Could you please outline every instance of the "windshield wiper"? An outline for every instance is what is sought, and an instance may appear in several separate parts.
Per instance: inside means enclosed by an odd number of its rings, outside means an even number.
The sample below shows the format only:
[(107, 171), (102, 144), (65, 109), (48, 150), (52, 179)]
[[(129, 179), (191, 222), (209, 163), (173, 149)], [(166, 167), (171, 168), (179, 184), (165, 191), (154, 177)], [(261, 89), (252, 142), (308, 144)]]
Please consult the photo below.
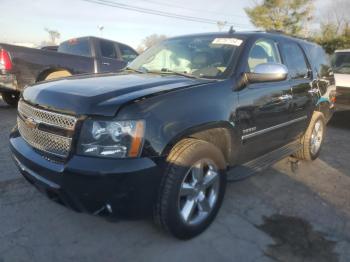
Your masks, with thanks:
[(171, 70), (167, 68), (163, 68), (159, 71), (147, 71), (150, 73), (167, 74), (171, 74), (175, 75), (182, 76), (189, 78), (199, 79), (201, 78), (194, 75)]
[(136, 69), (134, 69), (130, 67), (126, 67), (126, 69), (125, 67), (123, 71), (129, 71), (136, 72), (142, 74), (147, 73), (146, 69), (145, 71), (144, 71)]

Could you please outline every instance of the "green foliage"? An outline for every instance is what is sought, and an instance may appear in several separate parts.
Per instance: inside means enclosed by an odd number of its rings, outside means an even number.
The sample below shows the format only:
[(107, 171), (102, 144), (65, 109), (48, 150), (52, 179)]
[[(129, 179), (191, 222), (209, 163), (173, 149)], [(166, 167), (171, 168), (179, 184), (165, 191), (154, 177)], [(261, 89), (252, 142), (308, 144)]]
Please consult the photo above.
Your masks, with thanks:
[(325, 23), (321, 24), (321, 32), (312, 39), (319, 44), (324, 48), (326, 52), (330, 54), (334, 53), (335, 50), (342, 49), (350, 49), (350, 26), (347, 24), (345, 25), (340, 33), (338, 33), (338, 28), (336, 24), (331, 22), (327, 22), (329, 23)]
[(337, 36), (328, 39), (320, 37), (314, 39), (314, 41), (321, 45), (325, 50), (328, 54), (330, 54), (334, 53), (335, 50), (344, 49), (350, 49), (350, 36), (348, 35), (340, 35), (342, 36)]
[(252, 8), (246, 8), (245, 11), (249, 17), (251, 21), (256, 27), (261, 28), (267, 30), (279, 30), (283, 31), (288, 34), (295, 35), (300, 35), (306, 23), (312, 19), (313, 4), (313, 0), (263, 0), (262, 4), (259, 4)]

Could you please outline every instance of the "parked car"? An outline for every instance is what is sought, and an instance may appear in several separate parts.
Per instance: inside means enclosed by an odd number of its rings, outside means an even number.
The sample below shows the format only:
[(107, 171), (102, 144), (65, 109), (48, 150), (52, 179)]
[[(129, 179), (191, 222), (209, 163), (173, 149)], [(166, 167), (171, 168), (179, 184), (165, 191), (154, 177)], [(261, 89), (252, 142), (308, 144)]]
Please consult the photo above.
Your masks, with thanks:
[(329, 67), (327, 60), (318, 57), (325, 54), (318, 45), (302, 40), (274, 33), (252, 32), (224, 33), (194, 35), (171, 38), (149, 49), (133, 61), (125, 71), (115, 74), (103, 74), (88, 76), (79, 76), (37, 84), (25, 89), (18, 107), (17, 126), (10, 135), (10, 145), (14, 159), (24, 177), (48, 196), (76, 210), (96, 214), (105, 213), (125, 217), (143, 216), (152, 213), (156, 222), (163, 228), (179, 239), (191, 238), (203, 232), (212, 222), (217, 214), (223, 200), (227, 181), (236, 181), (250, 176), (285, 157), (292, 155), (300, 159), (313, 160), (318, 157), (323, 144), (327, 118), (330, 114), (331, 102), (321, 96), (334, 81), (333, 77), (325, 67)]
[(60, 44), (56, 52), (53, 47), (46, 47), (43, 49), (36, 49), (5, 44), (0, 44), (0, 92), (4, 101), (11, 106), (16, 106), (17, 104), (20, 92), (28, 85), (45, 80), (61, 77), (65, 77), (77, 74), (107, 72), (115, 72), (123, 68), (137, 56), (137, 52), (130, 47), (124, 44), (104, 39), (93, 37), (83, 37), (68, 40)]
[(350, 50), (336, 50), (333, 59), (333, 70), (335, 74), (336, 88), (336, 106), (337, 110), (350, 110)]

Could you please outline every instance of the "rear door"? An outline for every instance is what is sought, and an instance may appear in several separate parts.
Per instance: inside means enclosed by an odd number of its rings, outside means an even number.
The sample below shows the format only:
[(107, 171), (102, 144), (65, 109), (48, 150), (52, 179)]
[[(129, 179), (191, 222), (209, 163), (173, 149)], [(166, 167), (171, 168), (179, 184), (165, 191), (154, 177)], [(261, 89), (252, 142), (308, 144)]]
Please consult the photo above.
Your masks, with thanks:
[(293, 123), (288, 130), (288, 139), (292, 140), (296, 139), (304, 133), (307, 127), (318, 100), (319, 96), (319, 90), (313, 86), (312, 71), (303, 49), (297, 42), (290, 41), (286, 41), (281, 44), (281, 51), (285, 65), (287, 66), (289, 74), (288, 76), (290, 85), (292, 90), (292, 99), (289, 114), (289, 121)]
[(97, 58), (98, 68), (100, 73), (112, 72), (116, 72), (123, 68), (126, 64), (121, 58), (118, 54), (116, 46), (114, 42), (106, 40), (99, 40), (98, 43), (98, 60)]
[[(239, 100), (239, 107), (236, 112), (242, 134), (243, 151), (240, 155), (240, 162), (244, 162), (255, 158), (261, 155), (269, 152), (287, 143), (286, 136), (290, 127), (288, 126), (291, 97), (291, 90), (289, 81), (285, 80), (278, 82), (270, 82), (249, 84), (242, 90), (238, 92)], [(257, 65), (265, 63), (281, 63), (281, 59), (278, 48), (278, 44), (275, 40), (265, 39), (258, 39), (252, 46), (246, 59), (247, 66), (246, 71), (254, 72), (254, 69)]]

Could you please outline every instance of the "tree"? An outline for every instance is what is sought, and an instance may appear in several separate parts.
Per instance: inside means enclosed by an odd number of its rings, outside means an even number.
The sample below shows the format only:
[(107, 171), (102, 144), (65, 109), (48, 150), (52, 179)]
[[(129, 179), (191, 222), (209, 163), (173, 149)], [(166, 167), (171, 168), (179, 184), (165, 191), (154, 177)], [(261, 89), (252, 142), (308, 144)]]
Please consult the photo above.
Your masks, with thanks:
[(321, 16), (323, 20), (319, 22), (321, 23), (320, 29), (313, 38), (313, 40), (323, 46), (327, 53), (332, 54), (335, 50), (340, 49), (346, 49), (350, 48), (350, 19), (347, 14), (350, 12), (350, 6), (347, 2), (347, 0), (336, 0), (326, 5), (324, 13)]
[(330, 24), (336, 28), (336, 34), (339, 35), (343, 34), (345, 29), (349, 27), (350, 19), (348, 15), (350, 11), (350, 6), (348, 2), (348, 0), (334, 0), (328, 4), (325, 9), (322, 16), (324, 17), (325, 21), (323, 21), (323, 24)]
[(148, 36), (144, 39), (143, 39), (141, 44), (137, 49), (138, 52), (141, 53), (143, 52), (152, 46), (166, 39), (167, 37), (164, 35), (153, 34), (149, 36)]
[(328, 54), (333, 54), (335, 50), (342, 49), (349, 49), (350, 47), (350, 30), (349, 26), (345, 27), (344, 28), (342, 33), (340, 34), (336, 34), (336, 28), (337, 28), (336, 24), (327, 24), (320, 27), (322, 28), (320, 34), (316, 35), (312, 40), (316, 42), (322, 46)]
[(263, 0), (263, 2), (259, 4), (257, 3), (255, 7), (249, 8), (245, 8), (246, 13), (250, 19), (250, 20), (256, 27), (261, 28), (265, 30), (279, 30), (292, 35), (306, 35), (309, 33), (307, 29), (307, 24), (312, 20), (313, 4), (313, 0)]
[(56, 30), (52, 30), (47, 28), (43, 29), (49, 34), (49, 40), (50, 38), (49, 42), (46, 43), (49, 45), (56, 45), (56, 39), (57, 41), (60, 37), (60, 33)]

